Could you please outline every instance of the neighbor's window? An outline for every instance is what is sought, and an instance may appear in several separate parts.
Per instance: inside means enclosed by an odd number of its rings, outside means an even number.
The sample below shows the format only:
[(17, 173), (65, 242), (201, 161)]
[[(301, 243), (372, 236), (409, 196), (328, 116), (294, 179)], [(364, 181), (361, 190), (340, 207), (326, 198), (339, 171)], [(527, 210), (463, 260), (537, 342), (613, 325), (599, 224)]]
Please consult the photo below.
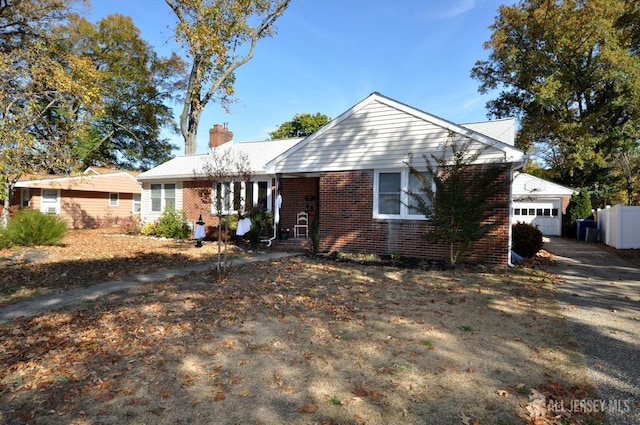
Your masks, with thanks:
[(110, 193), (109, 196), (109, 206), (112, 207), (117, 207), (119, 204), (119, 193)]
[[(398, 171), (379, 171), (375, 173), (374, 186), (374, 218), (380, 218), (403, 219), (407, 218), (416, 219), (425, 219), (424, 215), (417, 208), (418, 202), (408, 193), (411, 192), (423, 196), (423, 199), (427, 200), (420, 178), (410, 173), (408, 169)], [(431, 180), (425, 171), (422, 175)]]
[(21, 191), (21, 203), (22, 207), (28, 207), (30, 204), (31, 197), (29, 188), (23, 188)]
[(43, 189), (41, 193), (41, 211), (45, 213), (52, 214), (59, 214), (59, 191), (50, 189)]
[(141, 212), (141, 194), (134, 194), (133, 197), (133, 202), (132, 213), (136, 214), (140, 214)]

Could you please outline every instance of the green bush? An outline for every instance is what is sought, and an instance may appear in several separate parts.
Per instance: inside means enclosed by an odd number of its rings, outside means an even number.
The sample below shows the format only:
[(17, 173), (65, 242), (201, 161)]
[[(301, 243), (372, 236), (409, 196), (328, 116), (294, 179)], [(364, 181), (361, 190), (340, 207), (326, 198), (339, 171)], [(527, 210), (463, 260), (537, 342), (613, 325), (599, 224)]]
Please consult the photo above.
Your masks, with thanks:
[(157, 222), (146, 222), (141, 226), (140, 233), (141, 235), (146, 236), (152, 236), (156, 235)]
[(10, 247), (11, 246), (11, 242), (9, 238), (6, 236), (5, 235), (3, 230), (1, 228), (0, 231), (0, 249), (5, 249)]
[(513, 231), (512, 236), (512, 250), (524, 258), (531, 258), (543, 247), (543, 239), (541, 231), (536, 227), (532, 225), (520, 222), (512, 226)]
[(263, 216), (261, 211), (254, 211), (251, 215), (251, 226), (248, 235), (249, 240), (251, 249), (257, 249), (260, 241), (260, 237), (262, 230)]
[(191, 233), (191, 229), (187, 220), (186, 219), (186, 215), (184, 211), (166, 210), (158, 221), (155, 231), (156, 236), (157, 236), (175, 239), (186, 239), (190, 237)]
[(566, 212), (563, 216), (563, 234), (566, 236), (576, 237), (577, 233), (577, 222), (578, 220), (592, 217), (592, 206), (589, 193), (587, 189), (583, 188), (578, 192), (573, 194), (567, 207)]
[(67, 223), (57, 215), (45, 214), (31, 208), (26, 208), (17, 212), (14, 217), (10, 220), (8, 225), (4, 232), (5, 237), (9, 239), (14, 244), (27, 246), (42, 245), (57, 245), (67, 232)]
[(235, 233), (237, 229), (237, 227), (239, 219), (239, 215), (237, 214), (233, 214), (224, 217), (221, 222), (221, 226), (223, 229), (227, 229)]

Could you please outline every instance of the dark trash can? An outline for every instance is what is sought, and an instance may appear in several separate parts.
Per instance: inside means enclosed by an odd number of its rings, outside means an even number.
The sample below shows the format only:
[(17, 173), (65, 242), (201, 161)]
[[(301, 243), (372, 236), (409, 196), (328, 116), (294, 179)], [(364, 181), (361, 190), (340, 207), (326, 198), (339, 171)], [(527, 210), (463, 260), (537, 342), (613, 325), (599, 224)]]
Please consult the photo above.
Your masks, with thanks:
[(586, 239), (587, 229), (591, 228), (592, 229), (596, 229), (597, 227), (595, 220), (591, 219), (578, 219), (577, 222), (577, 239), (580, 241), (585, 241)]
[(599, 238), (599, 229), (586, 227), (586, 232), (585, 241), (588, 242), (598, 242)]

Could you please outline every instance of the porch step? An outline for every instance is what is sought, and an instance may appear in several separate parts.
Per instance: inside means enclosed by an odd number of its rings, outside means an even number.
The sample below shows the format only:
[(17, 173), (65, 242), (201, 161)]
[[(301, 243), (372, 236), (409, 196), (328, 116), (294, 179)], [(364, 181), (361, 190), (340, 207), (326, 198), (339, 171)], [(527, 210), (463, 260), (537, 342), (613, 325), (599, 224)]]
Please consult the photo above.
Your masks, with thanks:
[(306, 252), (310, 250), (310, 244), (311, 242), (309, 238), (290, 238), (285, 240), (279, 239), (274, 240), (272, 244), (271, 249), (275, 251), (286, 252)]

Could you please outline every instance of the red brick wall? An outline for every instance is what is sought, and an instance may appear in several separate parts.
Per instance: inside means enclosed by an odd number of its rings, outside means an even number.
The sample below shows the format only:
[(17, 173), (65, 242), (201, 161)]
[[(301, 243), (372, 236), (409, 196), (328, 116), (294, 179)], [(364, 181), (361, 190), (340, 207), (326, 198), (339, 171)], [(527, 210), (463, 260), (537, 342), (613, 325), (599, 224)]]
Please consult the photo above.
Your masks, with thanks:
[(217, 228), (218, 220), (217, 215), (212, 214), (211, 201), (211, 197), (212, 181), (208, 180), (196, 180), (194, 181), (185, 181), (183, 184), (183, 209), (186, 214), (187, 220), (193, 223), (197, 221), (201, 213), (205, 226), (207, 235), (210, 236), (215, 233), (213, 228)]
[[(368, 252), (384, 255), (395, 253), (406, 256), (448, 259), (448, 247), (429, 243), (421, 236), (430, 229), (427, 222), (419, 220), (396, 220), (372, 219), (374, 171), (369, 170), (364, 171), (330, 172), (321, 174), (319, 183), (321, 251)], [(508, 239), (509, 201), (508, 184), (504, 192), (496, 194), (491, 201), (498, 201), (500, 206), (490, 213), (489, 220), (498, 224), (483, 240), (477, 242), (472, 249), (471, 260), (493, 265), (506, 265), (508, 260)], [(503, 179), (508, 179), (506, 172)]]
[(283, 200), (283, 204), (281, 210), (281, 219), (279, 229), (289, 229), (293, 233), (293, 227), (296, 223), (296, 219), (297, 213), (311, 209), (316, 212), (318, 208), (318, 188), (319, 178), (286, 178), (280, 180), (280, 187)]

